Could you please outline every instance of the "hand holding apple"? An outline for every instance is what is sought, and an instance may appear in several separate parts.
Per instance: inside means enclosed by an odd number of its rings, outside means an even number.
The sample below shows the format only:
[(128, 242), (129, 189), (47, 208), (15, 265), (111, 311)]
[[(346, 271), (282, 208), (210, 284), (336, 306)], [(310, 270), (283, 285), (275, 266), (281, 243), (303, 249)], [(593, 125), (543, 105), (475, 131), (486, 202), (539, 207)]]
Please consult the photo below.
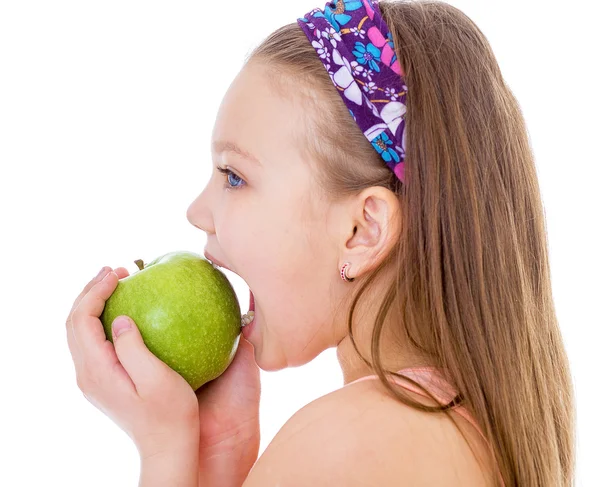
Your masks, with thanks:
[[(104, 268), (99, 275), (87, 284), (82, 292), (76, 299), (66, 321), (67, 341), (75, 366), (78, 387), (92, 404), (108, 416), (132, 438), (143, 458), (156, 454), (173, 445), (197, 444), (199, 425), (197, 397), (185, 379), (148, 350), (135, 323), (131, 322), (130, 328), (117, 337), (111, 337), (113, 341), (108, 341), (99, 318), (108, 299), (119, 283), (119, 275), (109, 268)], [(119, 268), (120, 275), (124, 275), (127, 271)]]
[[(200, 485), (241, 485), (257, 459), (260, 445), (259, 410), (261, 390), (260, 371), (255, 359), (253, 346), (244, 337), (240, 336), (239, 346), (232, 362), (219, 377), (205, 384), (196, 391), (199, 416), (199, 471)], [(129, 276), (127, 270), (122, 269), (121, 278)]]
[(111, 325), (118, 315), (127, 315), (135, 321), (146, 345), (150, 351), (183, 377), (194, 390), (222, 374), (233, 360), (241, 335), (241, 325), (242, 319), (239, 302), (233, 288), (225, 275), (202, 256), (188, 251), (176, 251), (162, 255), (146, 265), (140, 260), (136, 261), (139, 271), (123, 278), (106, 303), (100, 318), (109, 341), (112, 336)]

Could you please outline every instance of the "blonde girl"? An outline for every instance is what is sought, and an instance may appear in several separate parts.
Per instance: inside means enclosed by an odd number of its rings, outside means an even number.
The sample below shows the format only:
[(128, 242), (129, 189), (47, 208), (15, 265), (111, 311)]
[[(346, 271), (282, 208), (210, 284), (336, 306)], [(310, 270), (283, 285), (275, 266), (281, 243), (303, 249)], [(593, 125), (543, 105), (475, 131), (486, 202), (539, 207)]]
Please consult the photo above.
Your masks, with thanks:
[[(336, 0), (277, 30), (252, 52), (222, 101), (212, 135), (212, 178), (186, 211), (190, 223), (207, 234), (206, 258), (242, 277), (252, 291), (254, 318), (247, 316), (236, 358), (224, 374), (196, 391), (146, 349), (135, 323), (125, 320), (126, 332), (115, 338), (114, 347), (102, 337), (98, 316), (126, 269), (105, 269), (78, 297), (67, 322), (69, 344), (78, 372), (78, 384), (87, 397), (129, 433), (141, 454), (141, 485), (200, 486), (514, 486), (543, 487), (572, 485), (574, 466), (574, 404), (570, 371), (553, 304), (544, 215), (532, 151), (519, 104), (505, 82), (488, 41), (474, 23), (458, 9), (439, 1)], [(330, 347), (336, 347), (345, 386), (306, 405), (289, 419), (258, 459), (260, 369), (271, 371), (305, 364)]]

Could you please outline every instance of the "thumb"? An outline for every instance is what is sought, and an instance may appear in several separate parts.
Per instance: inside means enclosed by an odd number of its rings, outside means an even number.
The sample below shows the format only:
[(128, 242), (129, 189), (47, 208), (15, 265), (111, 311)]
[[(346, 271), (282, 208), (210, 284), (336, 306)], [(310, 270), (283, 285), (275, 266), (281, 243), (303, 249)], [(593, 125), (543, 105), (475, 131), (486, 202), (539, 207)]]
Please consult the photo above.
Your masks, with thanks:
[(258, 408), (261, 394), (261, 387), (260, 370), (255, 360), (253, 345), (241, 335), (236, 354), (232, 362), (220, 376), (204, 385), (195, 392), (200, 402), (206, 404), (216, 403), (221, 405), (224, 397), (228, 398), (228, 407), (241, 411), (244, 415), (255, 412)]
[(143, 390), (148, 390), (164, 372), (168, 366), (157, 357), (148, 349), (138, 328), (134, 321), (129, 316), (118, 316), (112, 323), (113, 342), (116, 354), (121, 364), (132, 380), (140, 392)]

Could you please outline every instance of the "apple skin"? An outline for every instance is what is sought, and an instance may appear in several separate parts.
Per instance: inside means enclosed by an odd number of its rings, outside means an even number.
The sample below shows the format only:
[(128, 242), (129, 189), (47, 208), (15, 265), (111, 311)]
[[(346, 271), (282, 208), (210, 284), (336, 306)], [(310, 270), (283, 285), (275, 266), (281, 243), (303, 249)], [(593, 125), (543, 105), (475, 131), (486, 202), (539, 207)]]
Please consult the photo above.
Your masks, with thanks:
[(143, 261), (136, 261), (140, 270), (120, 280), (115, 290), (106, 302), (103, 312), (100, 317), (107, 339), (114, 343), (112, 337), (112, 323), (117, 316), (126, 315), (132, 318), (138, 327), (145, 343), (150, 351), (183, 377), (190, 385), (194, 391), (206, 383), (220, 376), (232, 362), (238, 347), (241, 333), (241, 312), (238, 299), (231, 284), (225, 275), (201, 255), (186, 251), (174, 251), (159, 257), (144, 267)]

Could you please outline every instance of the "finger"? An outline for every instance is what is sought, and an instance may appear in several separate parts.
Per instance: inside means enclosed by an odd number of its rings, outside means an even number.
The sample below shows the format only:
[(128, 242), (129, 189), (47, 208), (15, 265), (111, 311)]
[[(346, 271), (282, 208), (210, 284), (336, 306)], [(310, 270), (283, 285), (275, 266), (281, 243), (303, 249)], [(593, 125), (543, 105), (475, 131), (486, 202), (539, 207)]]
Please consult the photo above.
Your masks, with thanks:
[[(83, 367), (83, 359), (76, 337), (74, 336), (72, 322), (72, 316), (73, 310), (77, 308), (81, 300), (93, 286), (101, 280), (110, 269), (110, 267), (103, 267), (99, 274), (89, 282), (75, 302), (67, 320), (66, 327), (67, 342), (70, 353), (75, 366), (76, 374), (78, 375), (82, 373)], [(126, 268), (120, 267), (115, 270), (120, 279), (128, 276), (129, 274)], [(112, 351), (111, 362), (117, 362), (116, 356), (113, 349)]]
[(83, 297), (78, 306), (73, 313), (72, 326), (75, 339), (79, 347), (81, 354), (93, 360), (97, 360), (102, 361), (101, 352), (107, 341), (104, 329), (99, 318), (104, 308), (106, 300), (112, 295), (118, 284), (119, 280), (117, 276), (113, 271), (106, 275), (104, 279), (91, 288), (89, 292)]
[(123, 321), (129, 324), (128, 328), (117, 337), (113, 333), (114, 349), (119, 362), (133, 382), (138, 393), (142, 397), (146, 394), (152, 392), (160, 379), (173, 372), (170, 368), (150, 351), (145, 344), (142, 336), (136, 323), (128, 317)]
[[(98, 275), (87, 284), (84, 289), (76, 299), (71, 311), (75, 309), (80, 301), (95, 284), (99, 282), (104, 278), (106, 274), (113, 269), (109, 266), (104, 266)], [(121, 279), (130, 275), (127, 269), (123, 267), (119, 267), (113, 270), (118, 276), (120, 280)]]
[(201, 402), (211, 396), (218, 397), (222, 397), (227, 396), (230, 400), (229, 405), (243, 408), (253, 401), (248, 401), (248, 397), (254, 397), (256, 393), (260, 394), (260, 370), (255, 360), (253, 345), (240, 334), (240, 339), (234, 359), (222, 375), (198, 389), (195, 393)]
[[(111, 267), (105, 267), (104, 270), (99, 273), (100, 278), (96, 277), (95, 279), (90, 282), (86, 288), (89, 288), (86, 294), (82, 293), (76, 302), (77, 307), (85, 295), (87, 295), (92, 287), (100, 281), (102, 280), (102, 276), (106, 277), (106, 273)], [(127, 269), (122, 267), (119, 267), (113, 271), (119, 276), (119, 279), (129, 276)], [(97, 315), (99, 317), (104, 307), (105, 300), (96, 304), (101, 307), (101, 308)], [(77, 346), (77, 335), (71, 331), (72, 342)], [(67, 321), (67, 327), (72, 327), (72, 312)], [(96, 334), (98, 335), (98, 340), (102, 340), (102, 336), (97, 330)]]
[(74, 362), (75, 362), (76, 368), (81, 362), (80, 352), (76, 337), (74, 335), (72, 322), (74, 310), (77, 308), (82, 298), (88, 293), (91, 288), (103, 278), (110, 269), (110, 267), (104, 266), (101, 270), (96, 277), (95, 277), (85, 286), (83, 290), (76, 299), (70, 311), (66, 321), (67, 342)]
[(103, 279), (108, 272), (112, 270), (110, 267), (106, 266), (101, 270), (96, 277), (95, 277), (84, 287), (83, 291), (79, 294), (75, 300), (73, 305), (69, 313), (67, 321), (69, 320), (73, 312), (77, 307), (82, 298), (87, 294), (92, 287)]
[(85, 377), (88, 381), (92, 376), (92, 382), (101, 385), (108, 382), (114, 385), (118, 382), (131, 391), (135, 391), (135, 386), (126, 371), (120, 363), (113, 345), (106, 337), (102, 324), (99, 317), (104, 307), (105, 302), (112, 293), (118, 284), (118, 279), (115, 272), (110, 272), (86, 294), (73, 314), (70, 336), (73, 358), (76, 365), (76, 372), (78, 377)]
[(68, 347), (72, 357), (75, 366), (76, 372), (80, 367), (81, 363), (81, 359), (78, 345), (73, 335), (72, 326), (69, 320), (67, 323), (66, 331)]
[(119, 267), (114, 270), (117, 274), (120, 280), (121, 279), (122, 279), (129, 276), (129, 273), (127, 269), (123, 267)]

